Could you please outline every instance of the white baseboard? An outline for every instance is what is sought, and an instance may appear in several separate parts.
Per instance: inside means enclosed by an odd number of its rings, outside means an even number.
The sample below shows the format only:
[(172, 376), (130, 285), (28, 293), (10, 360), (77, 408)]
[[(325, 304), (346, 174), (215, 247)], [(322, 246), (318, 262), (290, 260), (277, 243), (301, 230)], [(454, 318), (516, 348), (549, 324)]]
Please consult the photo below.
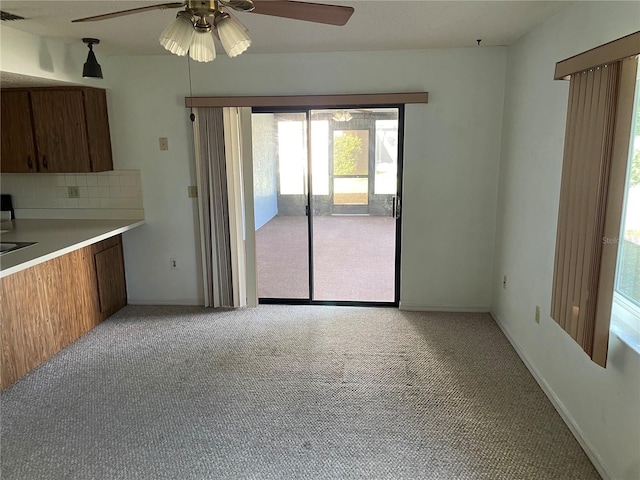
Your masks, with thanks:
[(517, 344), (505, 326), (495, 312), (489, 312), (498, 326), (509, 341), (525, 365), (559, 414), (591, 461), (598, 472), (604, 480), (614, 480), (613, 476), (603, 462), (602, 459), (593, 446), (584, 436), (582, 430), (565, 406), (531, 362)]
[(186, 306), (203, 306), (205, 301), (197, 299), (142, 299), (128, 298), (126, 302), (130, 305), (163, 305)]
[(399, 307), (400, 310), (411, 311), (443, 312), (456, 312), (479, 313), (490, 313), (490, 306), (473, 306), (467, 307), (447, 305), (429, 305), (413, 304), (401, 301)]

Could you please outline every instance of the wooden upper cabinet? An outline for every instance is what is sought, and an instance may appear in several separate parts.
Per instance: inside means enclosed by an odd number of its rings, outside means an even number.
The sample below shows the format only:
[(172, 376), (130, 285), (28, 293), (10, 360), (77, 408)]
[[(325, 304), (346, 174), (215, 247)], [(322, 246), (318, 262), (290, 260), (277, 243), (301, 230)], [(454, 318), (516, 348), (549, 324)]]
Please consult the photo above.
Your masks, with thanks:
[(64, 91), (32, 91), (30, 95), (33, 114), (33, 124), (38, 151), (40, 172), (50, 173), (79, 172), (91, 172), (87, 137), (83, 95), (82, 91)]
[(92, 166), (92, 171), (104, 171), (113, 169), (112, 153), (106, 96), (106, 91), (97, 89), (84, 89), (84, 101), (86, 117), (89, 150)]
[(6, 173), (28, 173), (37, 171), (36, 156), (31, 119), (31, 110), (28, 91), (7, 91), (0, 94), (1, 108), (1, 145), (2, 159), (1, 172)]
[[(76, 173), (112, 170), (113, 166), (105, 90), (81, 87), (49, 88), (2, 90), (2, 172)], [(31, 140), (34, 169), (13, 166), (20, 162), (20, 157), (11, 146), (10, 140), (15, 134), (5, 136), (5, 128), (12, 132), (18, 128), (12, 114), (16, 107), (9, 104), (13, 97), (20, 98), (29, 111), (29, 124), (26, 128), (24, 121), (20, 124), (24, 130), (28, 130)], [(5, 96), (10, 98), (5, 106)]]

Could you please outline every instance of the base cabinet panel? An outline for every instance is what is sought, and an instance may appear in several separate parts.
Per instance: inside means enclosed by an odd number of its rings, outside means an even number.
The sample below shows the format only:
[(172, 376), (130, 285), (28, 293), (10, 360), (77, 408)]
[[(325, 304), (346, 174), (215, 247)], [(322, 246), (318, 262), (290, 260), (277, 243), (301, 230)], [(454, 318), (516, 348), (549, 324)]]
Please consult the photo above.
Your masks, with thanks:
[(100, 311), (103, 318), (106, 318), (125, 306), (127, 302), (125, 278), (122, 249), (122, 245), (118, 243), (98, 252), (94, 254), (95, 268), (97, 283), (97, 287)]
[(0, 371), (0, 385), (2, 389), (9, 386), (97, 325), (126, 304), (126, 291), (121, 239), (117, 236), (40, 264), (1, 279), (0, 298), (1, 317), (0, 324), (2, 343), (2, 363)]

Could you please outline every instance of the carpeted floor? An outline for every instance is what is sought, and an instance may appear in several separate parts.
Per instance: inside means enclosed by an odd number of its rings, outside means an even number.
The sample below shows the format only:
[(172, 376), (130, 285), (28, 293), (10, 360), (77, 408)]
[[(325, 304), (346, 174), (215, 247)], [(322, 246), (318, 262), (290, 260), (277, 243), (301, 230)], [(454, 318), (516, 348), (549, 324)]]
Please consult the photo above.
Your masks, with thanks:
[[(329, 301), (348, 301), (393, 302), (395, 298), (395, 233), (396, 223), (394, 218), (379, 216), (316, 216), (313, 221), (314, 300)], [(260, 298), (280, 298), (305, 299), (309, 297), (308, 241), (307, 216), (276, 216), (256, 232), (256, 249), (258, 280), (258, 294)]]
[(194, 307), (138, 307), (127, 307), (2, 393), (1, 471), (3, 479), (513, 479), (599, 479), (597, 473), (578, 444), (489, 315), (404, 312), (394, 309), (265, 306), (243, 311), (217, 311)]

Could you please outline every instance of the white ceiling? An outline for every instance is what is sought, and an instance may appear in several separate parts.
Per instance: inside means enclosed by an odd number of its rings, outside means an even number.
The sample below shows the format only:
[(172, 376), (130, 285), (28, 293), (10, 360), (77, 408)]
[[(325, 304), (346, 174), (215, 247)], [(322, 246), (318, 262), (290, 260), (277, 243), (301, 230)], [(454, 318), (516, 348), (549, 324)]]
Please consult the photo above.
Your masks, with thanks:
[[(237, 17), (248, 27), (253, 43), (247, 53), (280, 53), (379, 50), (395, 50), (466, 47), (476, 45), (476, 39), (482, 39), (482, 46), (509, 45), (535, 26), (551, 17), (570, 2), (552, 1), (439, 1), (361, 0), (343, 1), (319, 0), (320, 2), (354, 6), (355, 12), (345, 27), (339, 27), (247, 13), (237, 13)], [(164, 27), (172, 21), (177, 10), (157, 10), (103, 21), (71, 24), (74, 19), (164, 2), (168, 0), (144, 1), (106, 1), (2, 0), (1, 10), (25, 17), (25, 20), (2, 22), (3, 25), (47, 37), (53, 37), (67, 43), (81, 43), (81, 37), (98, 37), (102, 43), (94, 49), (97, 55), (156, 54), (170, 54), (159, 45), (158, 38)]]

